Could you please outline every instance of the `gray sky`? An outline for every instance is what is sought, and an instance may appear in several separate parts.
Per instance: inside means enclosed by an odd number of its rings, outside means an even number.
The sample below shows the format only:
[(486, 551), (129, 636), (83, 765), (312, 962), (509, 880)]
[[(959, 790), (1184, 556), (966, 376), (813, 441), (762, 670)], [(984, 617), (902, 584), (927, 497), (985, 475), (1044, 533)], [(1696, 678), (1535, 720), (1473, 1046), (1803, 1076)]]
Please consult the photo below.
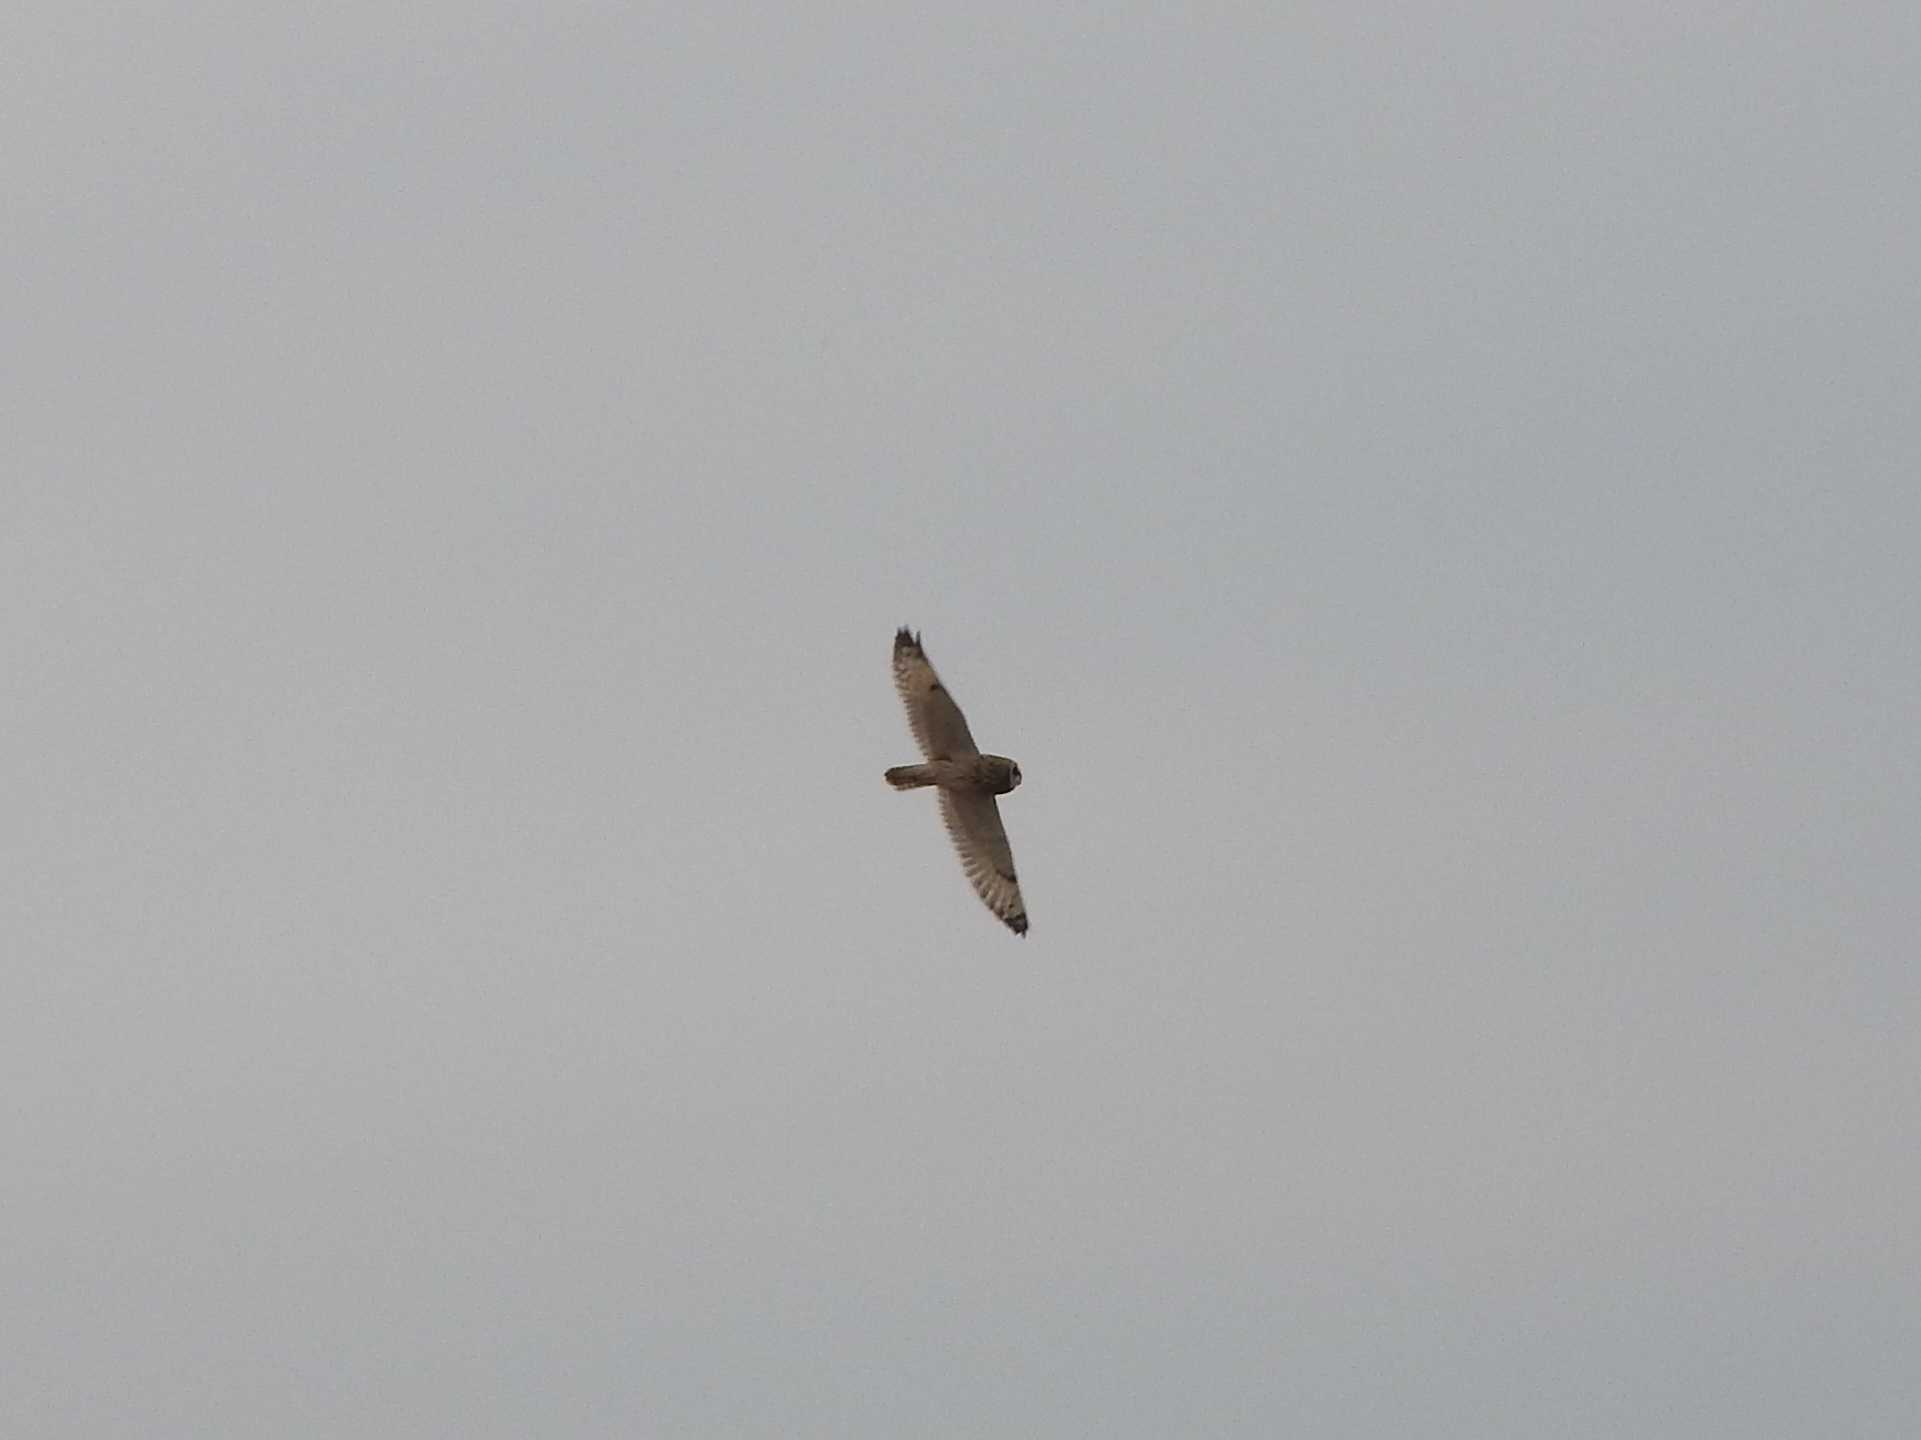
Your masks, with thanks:
[[(1921, 15), (1912, 4), (1106, 7), (788, 4), (13, 7), (0, 31), (6, 283), (0, 1003), (0, 1426), (10, 1436), (1910, 1436), (1921, 1432), (1921, 900), (1921, 497)], [(894, 626), (916, 625), (982, 738), (1028, 777), (1005, 806), (1034, 924), (1017, 942), (970, 897), (926, 796), (890, 794), (879, 771), (913, 755), (886, 673)]]

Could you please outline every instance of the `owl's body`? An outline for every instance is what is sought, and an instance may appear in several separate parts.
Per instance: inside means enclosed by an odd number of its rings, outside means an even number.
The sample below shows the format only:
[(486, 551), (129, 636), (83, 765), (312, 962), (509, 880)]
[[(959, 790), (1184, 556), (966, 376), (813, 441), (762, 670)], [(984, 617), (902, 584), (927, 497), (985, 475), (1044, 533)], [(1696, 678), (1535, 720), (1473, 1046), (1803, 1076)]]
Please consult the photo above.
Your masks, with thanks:
[(884, 776), (897, 790), (936, 785), (954, 789), (973, 789), (996, 795), (1010, 792), (1020, 783), (1019, 766), (1005, 757), (981, 754), (970, 758), (934, 760), (923, 764), (890, 768)]
[(1021, 783), (1020, 767), (1009, 758), (979, 752), (960, 710), (927, 659), (918, 637), (904, 628), (896, 633), (893, 652), (893, 674), (924, 763), (890, 768), (884, 776), (896, 789), (937, 788), (943, 821), (959, 855), (964, 872), (983, 902), (1016, 934), (1025, 935), (1028, 923), (1007, 837), (994, 796), (1009, 793)]

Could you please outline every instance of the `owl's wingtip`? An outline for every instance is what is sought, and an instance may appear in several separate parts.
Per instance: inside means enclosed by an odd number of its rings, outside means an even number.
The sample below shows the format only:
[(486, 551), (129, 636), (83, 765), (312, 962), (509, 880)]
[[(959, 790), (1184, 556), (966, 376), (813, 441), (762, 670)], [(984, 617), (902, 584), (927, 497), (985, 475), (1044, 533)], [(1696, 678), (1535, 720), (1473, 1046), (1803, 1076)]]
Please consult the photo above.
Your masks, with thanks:
[(920, 648), (920, 636), (903, 625), (897, 631), (894, 642), (894, 646), (896, 650)]

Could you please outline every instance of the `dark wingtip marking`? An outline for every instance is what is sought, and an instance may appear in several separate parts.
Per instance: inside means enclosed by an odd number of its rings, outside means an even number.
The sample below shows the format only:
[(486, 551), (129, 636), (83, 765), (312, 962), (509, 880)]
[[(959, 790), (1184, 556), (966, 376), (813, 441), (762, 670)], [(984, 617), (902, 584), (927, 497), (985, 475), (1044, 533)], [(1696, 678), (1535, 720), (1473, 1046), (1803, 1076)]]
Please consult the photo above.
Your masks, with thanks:
[(920, 642), (919, 635), (903, 626), (898, 629), (895, 637), (894, 644), (896, 650), (909, 649), (920, 649)]

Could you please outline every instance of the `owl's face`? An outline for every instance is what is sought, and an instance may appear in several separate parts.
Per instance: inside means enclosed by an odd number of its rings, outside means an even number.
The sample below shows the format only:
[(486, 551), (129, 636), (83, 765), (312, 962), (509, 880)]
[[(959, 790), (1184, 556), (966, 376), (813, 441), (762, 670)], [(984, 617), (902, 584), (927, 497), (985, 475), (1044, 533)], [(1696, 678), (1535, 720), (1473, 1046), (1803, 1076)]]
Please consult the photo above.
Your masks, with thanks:
[(1006, 757), (991, 755), (982, 755), (976, 775), (983, 788), (994, 794), (1005, 794), (1017, 787), (1022, 781), (1018, 764)]

